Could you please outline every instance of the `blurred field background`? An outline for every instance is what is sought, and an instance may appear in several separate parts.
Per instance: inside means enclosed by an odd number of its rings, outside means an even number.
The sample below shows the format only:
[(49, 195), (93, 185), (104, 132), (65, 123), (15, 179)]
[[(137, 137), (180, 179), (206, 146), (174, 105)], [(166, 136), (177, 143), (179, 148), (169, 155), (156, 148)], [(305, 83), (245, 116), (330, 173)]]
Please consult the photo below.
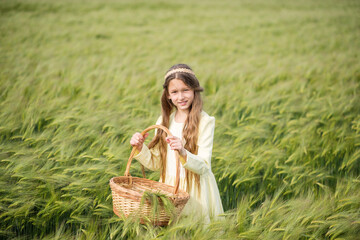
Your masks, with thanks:
[[(259, 0), (221, 1), (208, 0), (196, 1), (138, 1), (92, 0), (88, 1), (0, 0), (0, 238), (5, 239), (288, 239), (360, 239), (360, 100), (360, 2), (356, 0), (302, 1)], [(226, 215), (226, 220), (212, 223), (208, 229), (201, 227), (199, 222), (182, 219), (166, 228), (154, 228), (122, 220), (113, 215), (111, 194), (108, 182), (111, 177), (123, 175), (130, 150), (129, 139), (133, 133), (153, 124), (160, 113), (160, 99), (164, 73), (174, 63), (187, 63), (193, 68), (204, 88), (205, 111), (216, 117), (215, 141), (213, 150), (212, 169), (217, 179)], [(140, 166), (135, 160), (131, 171), (134, 176), (140, 175)], [(147, 172), (149, 177), (158, 180), (158, 173)]]

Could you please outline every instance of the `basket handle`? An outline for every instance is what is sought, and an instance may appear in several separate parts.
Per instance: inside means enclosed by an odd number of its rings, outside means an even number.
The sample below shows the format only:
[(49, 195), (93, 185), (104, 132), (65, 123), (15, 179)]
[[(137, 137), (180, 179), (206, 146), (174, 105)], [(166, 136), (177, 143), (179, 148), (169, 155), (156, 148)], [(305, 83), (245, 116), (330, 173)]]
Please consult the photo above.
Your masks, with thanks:
[[(175, 183), (174, 194), (178, 194), (180, 175), (180, 169), (179, 152), (177, 151), (175, 151), (176, 163), (176, 179)], [(136, 152), (136, 147), (133, 147), (133, 148), (130, 154), (127, 165), (126, 170), (124, 174), (124, 176), (126, 176), (130, 177), (130, 183), (132, 183), (132, 181), (130, 173), (129, 173), (132, 160)], [(141, 132), (141, 133), (143, 136), (149, 131), (157, 128), (161, 129), (167, 133), (167, 136), (173, 136), (169, 130), (165, 127), (161, 125), (152, 125)], [(143, 174), (144, 176), (144, 171)]]

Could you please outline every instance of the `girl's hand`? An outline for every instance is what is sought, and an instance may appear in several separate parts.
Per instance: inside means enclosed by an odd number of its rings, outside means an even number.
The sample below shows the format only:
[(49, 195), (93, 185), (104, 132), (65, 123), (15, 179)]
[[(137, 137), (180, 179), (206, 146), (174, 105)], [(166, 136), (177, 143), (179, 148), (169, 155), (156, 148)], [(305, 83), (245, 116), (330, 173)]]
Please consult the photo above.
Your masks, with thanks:
[(150, 133), (146, 133), (143, 137), (140, 133), (136, 132), (132, 137), (130, 141), (130, 143), (132, 146), (137, 148), (139, 152), (143, 149), (142, 148), (144, 142), (146, 138), (149, 134)]
[(170, 145), (172, 151), (173, 150), (177, 150), (182, 157), (186, 156), (186, 151), (184, 147), (183, 148), (182, 140), (179, 138), (175, 136), (168, 136), (170, 137), (166, 137), (166, 140), (169, 145)]

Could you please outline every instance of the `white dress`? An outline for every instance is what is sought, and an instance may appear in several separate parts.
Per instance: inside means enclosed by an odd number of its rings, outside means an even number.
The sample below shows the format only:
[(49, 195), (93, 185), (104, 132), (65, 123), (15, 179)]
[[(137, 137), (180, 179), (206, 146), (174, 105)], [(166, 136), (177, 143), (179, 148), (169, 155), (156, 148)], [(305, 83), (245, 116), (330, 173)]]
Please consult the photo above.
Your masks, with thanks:
[[(205, 222), (209, 222), (211, 218), (217, 218), (223, 213), (223, 209), (217, 184), (214, 176), (211, 170), (211, 159), (213, 143), (213, 139), (215, 126), (215, 118), (210, 116), (203, 111), (201, 114), (201, 118), (199, 126), (198, 149), (198, 154), (195, 155), (187, 151), (187, 157), (185, 165), (180, 164), (180, 182), (179, 189), (186, 190), (185, 168), (200, 175), (200, 184), (201, 190), (199, 194), (194, 181), (192, 183), (191, 191), (189, 192), (190, 198), (183, 210), (182, 214), (187, 215), (194, 214), (198, 217), (203, 217)], [(147, 146), (144, 144), (141, 152), (134, 157), (146, 167), (151, 170), (160, 170), (160, 163), (159, 152), (156, 147), (149, 150)], [(167, 152), (167, 163), (166, 168), (165, 183), (173, 186), (175, 185), (176, 171), (176, 163), (175, 154), (168, 145)], [(173, 135), (182, 139), (182, 134), (184, 123), (177, 123), (174, 118), (175, 113), (172, 113), (170, 117), (170, 123), (169, 130)], [(160, 116), (156, 124), (161, 124), (162, 118)], [(154, 162), (150, 161), (153, 154)]]

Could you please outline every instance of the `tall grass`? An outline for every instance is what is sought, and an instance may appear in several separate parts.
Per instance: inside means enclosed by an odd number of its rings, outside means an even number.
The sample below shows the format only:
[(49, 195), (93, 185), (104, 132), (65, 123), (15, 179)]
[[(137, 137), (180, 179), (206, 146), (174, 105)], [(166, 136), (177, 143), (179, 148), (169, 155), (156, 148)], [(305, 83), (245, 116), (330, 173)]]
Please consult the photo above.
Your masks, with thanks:
[[(20, 1), (0, 0), (0, 222), (2, 238), (17, 239), (132, 239), (136, 237), (148, 239), (355, 239), (360, 235), (359, 157), (360, 129), (360, 77), (359, 50), (360, 4), (356, 1), (213, 1), (209, 0), (180, 2), (174, 1), (69, 1), (55, 2), (42, 0)], [(216, 117), (216, 125), (212, 169), (217, 179), (226, 214), (224, 220), (212, 222), (208, 227), (190, 217), (180, 219), (168, 227), (156, 228), (116, 217), (113, 213), (109, 179), (123, 174), (130, 151), (129, 140), (133, 133), (153, 124), (160, 113), (160, 99), (163, 74), (171, 65), (182, 61), (193, 67), (204, 89), (205, 111)], [(131, 170), (132, 175), (141, 176), (140, 166), (135, 160)], [(158, 179), (159, 173), (146, 172), (150, 179)]]

